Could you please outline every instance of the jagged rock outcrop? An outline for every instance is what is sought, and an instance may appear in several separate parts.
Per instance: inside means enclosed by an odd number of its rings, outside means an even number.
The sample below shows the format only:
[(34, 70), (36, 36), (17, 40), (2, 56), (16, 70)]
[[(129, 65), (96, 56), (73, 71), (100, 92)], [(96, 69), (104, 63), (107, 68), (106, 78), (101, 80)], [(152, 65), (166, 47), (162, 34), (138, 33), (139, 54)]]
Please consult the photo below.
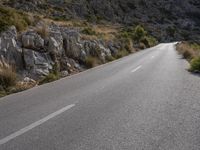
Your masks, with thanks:
[(103, 41), (93, 40), (81, 40), (79, 32), (75, 30), (57, 26), (53, 24), (53, 26), (48, 27), (48, 34), (46, 37), (42, 37), (36, 30), (30, 29), (18, 35), (17, 36), (16, 28), (12, 27), (8, 30), (4, 32), (0, 35), (0, 58), (2, 62), (6, 62), (15, 66), (18, 72), (26, 72), (26, 75), (35, 78), (48, 75), (54, 68), (54, 64), (59, 66), (58, 71), (62, 72), (62, 76), (66, 76), (68, 73), (72, 73), (82, 71), (84, 63), (89, 56), (97, 57), (99, 59), (103, 62), (107, 61), (106, 60), (106, 56), (112, 56), (112, 53), (116, 53), (118, 48), (111, 45), (108, 47)]
[(22, 34), (22, 47), (25, 48), (37, 50), (40, 50), (44, 48), (44, 39), (42, 39), (42, 37), (34, 31), (32, 30), (33, 31), (24, 32), (26, 33)]
[(54, 63), (51, 59), (50, 55), (47, 53), (40, 53), (30, 49), (23, 49), (23, 53), (24, 61), (25, 68), (29, 73), (39, 75), (48, 75), (50, 70), (54, 69), (53, 68), (53, 65)]
[(23, 68), (22, 51), (22, 48), (18, 46), (17, 36), (17, 32), (15, 27), (13, 25), (9, 30), (0, 34), (0, 61), (5, 61), (10, 64), (16, 66), (17, 69), (19, 69)]
[(64, 43), (64, 47), (66, 56), (71, 57), (69, 58), (79, 59), (81, 55), (82, 45), (78, 44), (80, 43), (80, 36), (78, 32), (69, 30), (63, 30), (62, 33)]

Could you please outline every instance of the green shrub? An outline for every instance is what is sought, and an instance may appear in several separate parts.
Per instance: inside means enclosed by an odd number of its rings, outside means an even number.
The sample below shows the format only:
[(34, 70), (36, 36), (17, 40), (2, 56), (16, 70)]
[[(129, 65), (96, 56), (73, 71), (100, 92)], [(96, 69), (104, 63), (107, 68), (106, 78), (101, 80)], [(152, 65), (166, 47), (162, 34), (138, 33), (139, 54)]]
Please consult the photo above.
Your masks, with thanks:
[(92, 28), (88, 27), (86, 29), (85, 27), (82, 31), (83, 34), (91, 35), (95, 35), (96, 33)]
[(0, 90), (0, 98), (3, 97), (7, 95), (6, 91), (2, 90)]
[(53, 68), (50, 73), (51, 74), (49, 74), (46, 76), (40, 81), (39, 80), (39, 85), (47, 83), (52, 82), (56, 80), (60, 79), (60, 65), (57, 61), (53, 66)]
[(132, 40), (137, 43), (140, 44), (138, 43), (142, 43), (146, 46), (144, 47), (151, 47), (156, 45), (157, 44), (157, 40), (153, 37), (151, 35), (147, 34), (147, 30), (146, 32), (145, 30), (141, 25), (137, 25), (135, 28), (131, 27), (127, 27), (122, 30), (118, 36), (118, 40), (119, 38), (124, 43), (126, 44), (126, 48), (124, 48), (128, 51), (131, 51), (133, 47), (132, 45), (131, 47)]
[(195, 50), (200, 51), (200, 44), (195, 43), (191, 43), (190, 46)]
[(3, 6), (0, 6), (0, 32), (5, 31), (8, 27), (13, 25), (16, 26), (17, 30), (20, 31), (24, 30), (28, 27), (27, 26), (31, 24), (33, 22), (29, 19), (28, 15), (21, 11), (18, 11), (14, 9)]
[(128, 51), (124, 50), (120, 50), (120, 52), (119, 50), (115, 57), (117, 59), (121, 58), (128, 55), (129, 54)]
[(195, 57), (197, 58), (193, 58), (190, 63), (191, 67), (190, 66), (190, 71), (200, 71), (200, 57)]
[(99, 63), (100, 65), (100, 63), (99, 59), (95, 57), (90, 56), (86, 58), (85, 63), (86, 67), (91, 68), (97, 66)]
[(141, 42), (139, 44), (139, 48), (142, 49), (146, 49), (147, 48), (145, 44)]
[(156, 38), (152, 36), (148, 36), (148, 38), (147, 36), (150, 47), (154, 46), (158, 44), (158, 42)]
[(158, 43), (156, 39), (154, 37), (150, 36), (145, 36), (139, 41), (141, 42), (146, 46), (144, 47), (149, 47), (147, 48), (154, 46)]
[(96, 22), (97, 21), (97, 17), (94, 15), (90, 15), (92, 14), (88, 15), (87, 14), (86, 18), (88, 22)]
[(120, 39), (123, 38), (127, 38), (125, 39), (130, 38), (131, 38), (133, 34), (131, 31), (127, 30), (122, 30), (119, 35), (118, 38)]
[(145, 45), (145, 49), (146, 47), (149, 48), (150, 46), (150, 44), (147, 36), (144, 37), (139, 41)]
[(140, 25), (136, 26), (136, 27), (134, 31), (134, 35), (133, 36), (134, 40), (139, 41), (144, 37), (147, 33), (141, 25)]
[(47, 83), (52, 82), (59, 79), (59, 75), (53, 74), (55, 73), (50, 73), (50, 74), (46, 76), (40, 81), (39, 80), (39, 85), (40, 85)]
[(112, 56), (106, 56), (106, 60), (109, 62), (114, 61), (116, 59)]

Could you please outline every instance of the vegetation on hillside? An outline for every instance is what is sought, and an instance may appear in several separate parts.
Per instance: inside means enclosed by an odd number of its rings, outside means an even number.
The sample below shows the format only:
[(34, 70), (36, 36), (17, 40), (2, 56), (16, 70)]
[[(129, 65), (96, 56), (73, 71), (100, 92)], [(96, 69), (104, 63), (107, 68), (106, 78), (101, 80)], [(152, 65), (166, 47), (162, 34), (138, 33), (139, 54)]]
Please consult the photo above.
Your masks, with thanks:
[(20, 31), (25, 30), (28, 26), (32, 24), (32, 22), (28, 15), (25, 13), (21, 11), (18, 11), (14, 9), (3, 6), (0, 5), (0, 32), (5, 31), (8, 27), (13, 25), (16, 26), (17, 30)]
[(30, 82), (26, 82), (18, 81), (18, 74), (16, 72), (15, 67), (12, 66), (7, 63), (0, 61), (0, 97), (6, 96), (6, 95), (23, 91), (31, 88), (35, 86), (37, 83), (32, 81)]
[[(88, 40), (86, 41), (97, 43), (86, 57), (84, 61), (77, 60), (77, 62), (85, 68), (85, 69), (94, 67), (123, 57), (129, 54), (137, 51), (143, 49), (153, 46), (157, 44), (157, 40), (148, 33), (142, 25), (135, 26), (135, 25), (127, 27), (121, 24), (105, 23), (96, 24), (89, 22), (85, 20), (65, 20), (59, 21), (43, 16), (39, 16), (32, 13), (27, 13), (23, 11), (1, 5), (0, 6), (0, 33), (6, 30), (13, 25), (16, 27), (18, 32), (27, 30), (30, 26), (43, 39), (47, 39), (50, 35), (49, 29), (50, 25), (56, 24), (56, 25), (69, 28), (76, 29), (80, 36), (81, 40)], [(19, 77), (20, 77), (10, 65), (7, 65), (8, 67), (1, 65), (0, 68), (0, 97), (5, 95), (22, 91), (33, 87), (37, 84), (41, 85), (50, 82), (57, 80), (64, 76), (60, 73), (64, 70), (60, 70), (59, 66), (54, 66), (50, 73), (34, 82), (19, 81)], [(110, 55), (106, 55), (102, 52), (101, 43), (105, 49), (109, 47), (107, 43), (112, 43), (115, 50), (113, 51), (109, 51)], [(77, 70), (70, 70), (66, 70), (71, 74), (75, 73)], [(37, 22), (40, 21), (40, 24)]]
[(120, 34), (120, 38), (123, 39), (128, 39), (132, 41), (136, 44), (137, 44), (143, 45), (142, 44), (146, 47), (139, 47), (142, 48), (148, 48), (156, 45), (157, 43), (157, 41), (153, 36), (149, 35), (147, 31), (140, 25), (139, 25), (135, 27), (128, 27), (123, 29)]
[(190, 68), (189, 70), (193, 72), (200, 72), (200, 44), (195, 43), (191, 42), (184, 42), (180, 43), (177, 45), (177, 49), (180, 54), (182, 54), (185, 59), (187, 59), (190, 63)]

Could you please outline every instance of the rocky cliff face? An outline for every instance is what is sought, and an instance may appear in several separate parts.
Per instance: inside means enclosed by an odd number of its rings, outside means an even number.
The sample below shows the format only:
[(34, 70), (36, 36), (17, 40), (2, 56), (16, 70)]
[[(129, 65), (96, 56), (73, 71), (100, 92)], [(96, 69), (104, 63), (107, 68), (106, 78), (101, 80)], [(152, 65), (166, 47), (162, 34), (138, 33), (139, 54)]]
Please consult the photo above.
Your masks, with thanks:
[[(66, 0), (32, 0), (28, 1), (24, 0), (16, 0), (9, 3), (9, 5), (18, 9), (22, 9), (28, 11), (38, 11), (52, 17), (59, 18), (67, 19), (74, 18), (81, 18), (89, 20), (89, 21), (98, 22), (102, 20), (106, 20), (108, 21), (131, 25), (136, 24), (142, 24), (146, 26), (152, 33), (162, 41), (169, 41), (187, 39), (199, 39), (200, 29), (200, 1), (196, 0), (137, 0), (73, 0), (68, 1)], [(50, 12), (48, 8), (53, 8)]]
[(81, 71), (85, 68), (86, 59), (91, 56), (99, 59), (103, 64), (106, 60), (106, 57), (110, 57), (116, 53), (119, 49), (115, 47), (115, 43), (110, 42), (106, 43), (100, 40), (81, 40), (79, 31), (65, 27), (63, 27), (53, 24), (52, 24), (44, 29), (48, 29), (48, 33), (45, 37), (40, 34), (34, 29), (30, 29), (21, 33), (17, 33), (16, 28), (13, 26), (6, 31), (0, 34), (0, 62), (4, 63), (8, 63), (15, 66), (15, 67), (20, 74), (25, 77), (39, 78), (39, 77), (48, 75), (53, 69), (54, 65), (59, 65), (58, 71), (68, 75), (68, 73), (73, 73)]

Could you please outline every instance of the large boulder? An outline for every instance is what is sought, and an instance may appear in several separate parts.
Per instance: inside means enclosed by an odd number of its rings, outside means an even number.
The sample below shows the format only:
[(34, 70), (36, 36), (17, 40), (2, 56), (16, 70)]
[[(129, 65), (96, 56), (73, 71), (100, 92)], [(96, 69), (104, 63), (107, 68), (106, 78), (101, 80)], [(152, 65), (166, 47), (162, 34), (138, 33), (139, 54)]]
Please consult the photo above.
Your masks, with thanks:
[(18, 45), (16, 40), (17, 36), (16, 28), (13, 26), (6, 31), (0, 34), (0, 59), (5, 59), (2, 61), (5, 61), (10, 64), (15, 66), (17, 70), (23, 68), (22, 54), (22, 50)]
[(79, 63), (72, 59), (67, 57), (63, 57), (60, 62), (60, 67), (61, 71), (68, 71), (69, 73), (81, 71), (84, 69), (79, 65)]
[(111, 56), (111, 52), (110, 49), (105, 47), (102, 42), (93, 40), (89, 40), (91, 41), (84, 41), (83, 44), (83, 48), (86, 53), (87, 56), (90, 55), (94, 57), (97, 57), (104, 62), (105, 62), (105, 57), (107, 56)]
[(57, 56), (58, 57), (62, 56), (64, 53), (63, 42), (63, 38), (61, 33), (58, 29), (57, 31), (50, 31), (48, 40), (47, 44), (47, 48), (48, 52), (49, 52)]
[(52, 67), (54, 63), (53, 62), (50, 57), (48, 53), (41, 53), (34, 51), (30, 49), (23, 49), (23, 53), (25, 65), (26, 70), (33, 74), (41, 76), (48, 75), (50, 70), (54, 69), (52, 68), (54, 67)]
[(40, 50), (44, 49), (44, 39), (42, 39), (42, 37), (37, 33), (33, 30), (29, 30), (31, 31), (28, 31), (22, 35), (22, 44), (23, 48), (38, 50)]
[(62, 31), (62, 34), (64, 43), (64, 47), (66, 56), (74, 59), (79, 60), (82, 53), (82, 44), (80, 44), (80, 36), (78, 32), (73, 30), (66, 30), (66, 29)]
[(118, 52), (120, 48), (120, 44), (118, 42), (118, 44), (111, 41), (109, 41), (107, 45), (110, 50), (112, 55), (116, 55)]

